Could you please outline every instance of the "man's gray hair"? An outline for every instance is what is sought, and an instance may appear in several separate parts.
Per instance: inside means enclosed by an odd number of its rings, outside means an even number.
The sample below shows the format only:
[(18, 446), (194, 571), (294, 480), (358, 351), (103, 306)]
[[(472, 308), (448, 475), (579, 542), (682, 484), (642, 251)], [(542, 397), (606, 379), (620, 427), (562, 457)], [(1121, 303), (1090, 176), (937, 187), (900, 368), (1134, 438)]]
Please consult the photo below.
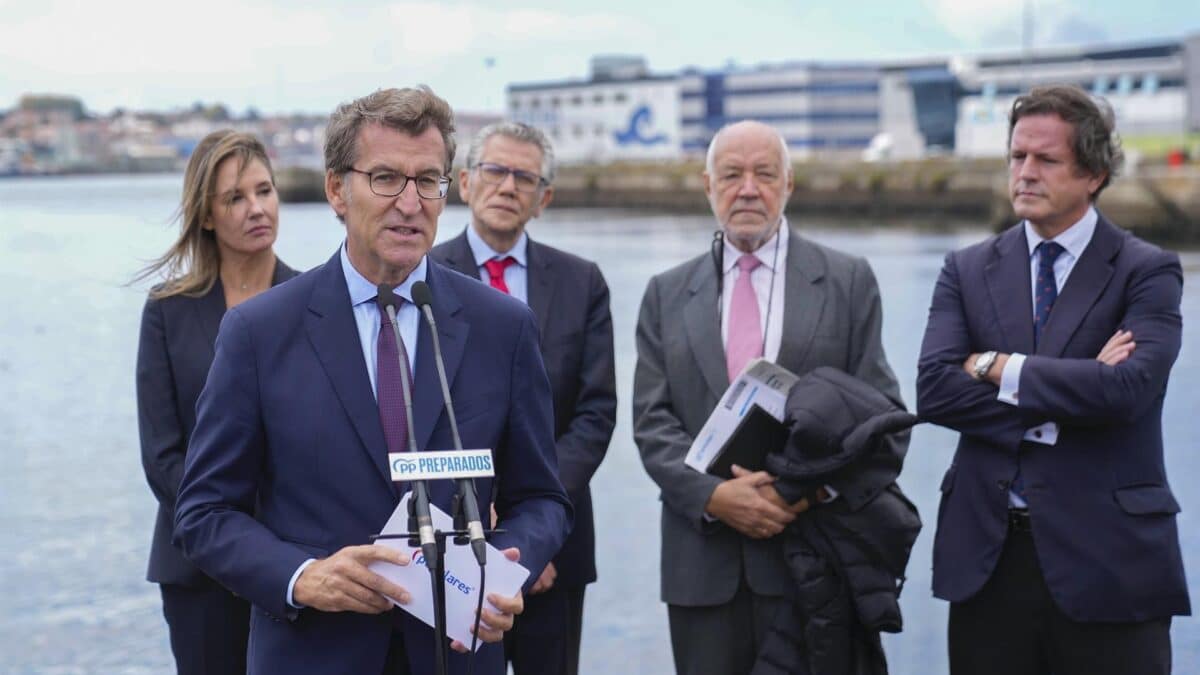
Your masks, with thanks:
[(780, 132), (773, 127), (757, 120), (749, 119), (728, 123), (721, 127), (713, 136), (708, 146), (706, 156), (705, 169), (710, 175), (713, 171), (715, 158), (715, 148), (719, 139), (724, 132), (733, 126), (749, 122), (771, 130), (775, 134), (779, 141), (781, 149), (781, 158), (783, 169), (787, 171), (791, 171), (790, 151), (786, 141)]
[(553, 148), (548, 138), (540, 129), (519, 122), (503, 121), (490, 124), (479, 130), (472, 140), (467, 157), (467, 168), (474, 168), (479, 161), (484, 147), (489, 139), (498, 135), (517, 141), (532, 144), (538, 146), (541, 152), (542, 158), (540, 174), (548, 183), (552, 183), (556, 172), (556, 166)]

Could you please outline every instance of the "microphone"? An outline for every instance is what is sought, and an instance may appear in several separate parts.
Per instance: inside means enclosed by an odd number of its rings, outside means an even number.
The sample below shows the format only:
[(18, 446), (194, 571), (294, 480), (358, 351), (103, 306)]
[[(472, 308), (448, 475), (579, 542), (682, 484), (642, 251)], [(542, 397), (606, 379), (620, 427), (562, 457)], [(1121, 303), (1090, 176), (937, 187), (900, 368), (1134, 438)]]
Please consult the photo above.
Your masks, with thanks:
[[(433, 299), (431, 290), (425, 282), (418, 281), (412, 285), (413, 302), (421, 312), (429, 325), (433, 344), (436, 365), (445, 406), (456, 451), (463, 448), (446, 374), (436, 322), (432, 310)], [(480, 566), (486, 565), (486, 543), (473, 481), (469, 478), (457, 478), (459, 496), (467, 525), (468, 534), (472, 550)]]
[[(409, 368), (396, 316), (399, 300), (391, 287), (386, 284), (379, 284), (377, 302), (389, 318), (398, 348), (397, 352), (401, 369), (402, 393), (405, 406), (409, 451), (417, 452), (417, 444), (414, 424), (412, 394), (409, 379), (403, 375)], [(429, 567), (432, 572), (437, 564), (437, 548), (431, 514), (429, 494), (426, 482), (422, 480), (414, 480), (413, 485), (414, 499), (409, 503), (413, 506), (421, 549)]]

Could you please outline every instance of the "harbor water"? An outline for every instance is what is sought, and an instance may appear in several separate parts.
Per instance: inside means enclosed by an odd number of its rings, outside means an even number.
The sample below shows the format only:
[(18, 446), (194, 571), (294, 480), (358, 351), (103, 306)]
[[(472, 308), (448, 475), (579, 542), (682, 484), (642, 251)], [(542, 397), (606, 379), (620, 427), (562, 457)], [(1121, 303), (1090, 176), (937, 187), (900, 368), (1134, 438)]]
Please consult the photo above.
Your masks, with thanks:
[[(173, 669), (157, 587), (143, 580), (156, 505), (140, 466), (134, 391), (134, 368), (140, 315), (147, 287), (126, 285), (138, 268), (167, 248), (177, 230), (170, 218), (178, 199), (179, 175), (16, 179), (0, 181), (0, 462), (0, 673), (169, 673)], [(600, 579), (587, 592), (581, 670), (587, 674), (672, 672), (665, 608), (659, 601), (659, 500), (632, 444), (630, 400), (635, 359), (634, 330), (641, 295), (650, 276), (708, 249), (713, 218), (615, 210), (553, 209), (529, 226), (532, 237), (597, 261), (611, 286), (620, 415), (608, 456), (593, 480)], [(793, 223), (806, 237), (869, 258), (880, 283), (884, 308), (884, 344), (906, 400), (912, 406), (917, 357), (930, 295), (945, 253), (988, 236), (978, 223), (930, 232), (918, 223), (844, 223), (806, 221)], [(941, 476), (951, 461), (956, 434), (927, 425), (916, 428), (900, 484), (919, 508), (926, 526), (915, 546), (902, 598), (905, 632), (884, 637), (892, 672), (902, 675), (946, 674), (945, 605), (930, 593), (931, 544)], [(1167, 472), (1183, 510), (1178, 522), (1193, 599), (1200, 602), (1200, 447), (1200, 329), (1200, 252), (1182, 252), (1185, 276), (1183, 349), (1174, 369), (1164, 414)], [(345, 231), (325, 204), (283, 205), (277, 252), (292, 267), (305, 270), (331, 257)], [(1176, 673), (1200, 670), (1200, 621), (1176, 618), (1172, 631)], [(441, 219), (439, 241), (456, 235), (468, 222), (466, 209), (449, 206)]]

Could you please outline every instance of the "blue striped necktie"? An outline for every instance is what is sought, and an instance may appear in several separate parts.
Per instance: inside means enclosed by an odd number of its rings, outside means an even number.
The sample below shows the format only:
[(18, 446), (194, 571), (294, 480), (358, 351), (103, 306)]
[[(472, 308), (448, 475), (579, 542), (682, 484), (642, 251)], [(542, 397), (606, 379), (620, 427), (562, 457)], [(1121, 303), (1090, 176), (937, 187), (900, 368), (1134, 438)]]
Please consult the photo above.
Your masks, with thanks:
[[(1052, 241), (1043, 241), (1035, 249), (1038, 259), (1037, 275), (1035, 280), (1034, 335), (1035, 349), (1058, 294), (1057, 283), (1053, 268), (1054, 262), (1065, 250), (1060, 244)], [(1024, 501), (1025, 495), (1023, 478), (1018, 467), (1018, 472), (1011, 485), (1012, 491)]]
[(1057, 283), (1053, 267), (1056, 260), (1065, 250), (1060, 244), (1052, 241), (1043, 241), (1034, 249), (1038, 256), (1038, 266), (1035, 284), (1034, 331), (1034, 344), (1036, 348), (1058, 294)]

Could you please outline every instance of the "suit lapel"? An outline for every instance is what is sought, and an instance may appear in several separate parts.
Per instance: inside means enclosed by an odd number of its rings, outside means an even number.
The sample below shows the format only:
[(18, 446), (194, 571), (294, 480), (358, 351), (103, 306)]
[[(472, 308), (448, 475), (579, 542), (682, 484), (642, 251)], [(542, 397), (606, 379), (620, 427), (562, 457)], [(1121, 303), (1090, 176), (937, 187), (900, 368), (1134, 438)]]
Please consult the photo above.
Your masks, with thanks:
[(372, 392), (345, 279), (341, 269), (340, 254), (335, 254), (321, 269), (310, 299), (304, 325), (314, 349), (331, 383), (361, 442), (360, 448), (367, 454), (390, 490), (395, 491), (387, 461), (386, 443), (383, 433), (376, 401)]
[(205, 345), (209, 351), (208, 355), (210, 360), (215, 356), (215, 344), (220, 324), (226, 311), (226, 307), (222, 283), (218, 278), (208, 293), (201, 297), (199, 302), (194, 303), (195, 318), (205, 339)]
[(1092, 238), (1075, 264), (1063, 288), (1059, 293), (1043, 330), (1043, 334), (1037, 349), (1037, 354), (1059, 357), (1085, 316), (1103, 293), (1113, 274), (1112, 260), (1121, 248), (1122, 241), (1116, 228), (1102, 217), (1098, 221)]
[(527, 284), (528, 304), (538, 320), (539, 334), (543, 338), (547, 334), (548, 320), (556, 286), (553, 282), (553, 271), (551, 262), (540, 245), (529, 239), (527, 243)]
[[(430, 438), (444, 407), (436, 365), (434, 348), (428, 324), (423, 317), (419, 323), (414, 381), (414, 424), (418, 448), (425, 450), (448, 450), (453, 448), (427, 448)], [(427, 281), (434, 297), (433, 311), (438, 327), (438, 332), (445, 365), (447, 381), (453, 391), (456, 374), (463, 357), (470, 326), (457, 316), (461, 309), (461, 302), (446, 279), (446, 274), (438, 264), (429, 259)]]
[(683, 310), (686, 336), (695, 361), (715, 399), (720, 399), (729, 384), (725, 354), (721, 340), (717, 312), (718, 299), (716, 271), (710, 259), (703, 259), (698, 262), (689, 287), (690, 296)]
[(789, 232), (789, 244), (786, 258), (780, 263), (786, 267), (784, 307), (783, 320), (783, 336), (776, 362), (792, 372), (800, 373), (823, 313), (827, 292), (822, 280), (825, 274), (825, 263), (815, 247), (794, 232)]
[(464, 229), (463, 233), (449, 241), (446, 250), (446, 266), (453, 270), (470, 277), (478, 279), (479, 275), (478, 267), (475, 263), (473, 255)]
[(985, 280), (995, 316), (1004, 339), (1003, 349), (1010, 353), (1033, 354), (1033, 320), (1030, 258), (1023, 225), (1018, 224), (1001, 235), (993, 245), (991, 259), (985, 267)]

